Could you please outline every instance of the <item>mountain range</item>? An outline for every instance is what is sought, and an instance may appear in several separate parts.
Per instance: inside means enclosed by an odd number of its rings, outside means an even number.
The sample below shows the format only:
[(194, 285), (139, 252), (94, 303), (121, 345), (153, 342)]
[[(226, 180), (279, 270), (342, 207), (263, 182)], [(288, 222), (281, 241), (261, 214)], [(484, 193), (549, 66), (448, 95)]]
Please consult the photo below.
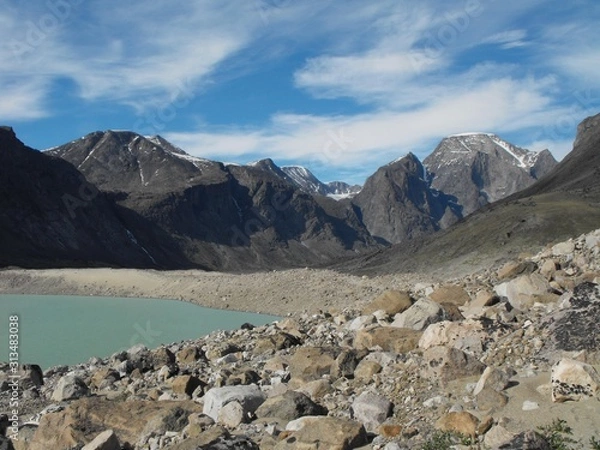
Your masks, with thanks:
[(279, 167), (270, 158), (246, 165), (227, 164), (191, 156), (159, 136), (145, 137), (132, 132), (116, 131), (95, 132), (45, 152), (31, 150), (18, 140), (11, 128), (1, 127), (0, 132), (0, 188), (4, 192), (0, 204), (0, 266), (17, 265), (26, 267), (105, 266), (168, 269), (194, 268), (237, 271), (328, 265), (346, 259), (387, 252), (386, 247), (410, 247), (454, 225), (487, 205), (521, 191), (561, 167), (548, 151), (534, 153), (513, 145), (490, 133), (468, 133), (446, 137), (422, 163), (412, 152), (378, 169), (361, 187), (339, 182), (322, 183), (304, 166)]
[(453, 271), (458, 275), (472, 272), (473, 267), (488, 267), (504, 260), (537, 251), (549, 243), (562, 241), (598, 228), (600, 221), (600, 114), (584, 120), (578, 127), (573, 149), (559, 164), (537, 182), (505, 198), (481, 208), (452, 226), (433, 235), (392, 247), (338, 266), (338, 269), (360, 274), (376, 274), (418, 271), (442, 271), (446, 277)]

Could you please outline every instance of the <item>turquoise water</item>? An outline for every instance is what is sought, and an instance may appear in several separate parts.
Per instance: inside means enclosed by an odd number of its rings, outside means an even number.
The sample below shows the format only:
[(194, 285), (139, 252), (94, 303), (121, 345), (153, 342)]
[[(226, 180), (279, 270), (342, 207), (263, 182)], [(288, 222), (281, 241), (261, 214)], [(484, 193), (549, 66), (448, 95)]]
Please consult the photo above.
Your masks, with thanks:
[(39, 364), (44, 369), (54, 365), (70, 365), (85, 362), (92, 356), (104, 357), (137, 344), (143, 344), (150, 348), (182, 340), (198, 338), (217, 330), (229, 330), (238, 328), (246, 322), (259, 326), (278, 320), (274, 316), (209, 309), (185, 302), (167, 300), (62, 296), (0, 295), (0, 361), (9, 361), (9, 342), (10, 316), (18, 316), (19, 362)]

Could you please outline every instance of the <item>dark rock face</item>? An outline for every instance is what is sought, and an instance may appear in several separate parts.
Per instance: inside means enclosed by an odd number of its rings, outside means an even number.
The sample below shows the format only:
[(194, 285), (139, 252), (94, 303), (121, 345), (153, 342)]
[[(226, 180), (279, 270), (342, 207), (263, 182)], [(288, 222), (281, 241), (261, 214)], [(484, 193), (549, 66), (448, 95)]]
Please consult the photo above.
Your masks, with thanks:
[(318, 200), (301, 191), (287, 175), (270, 160), (263, 160), (248, 166), (231, 166), (191, 156), (159, 137), (145, 138), (134, 133), (109, 131), (93, 133), (49, 152), (70, 162), (78, 168), (102, 191), (111, 195), (128, 225), (136, 235), (171, 253), (161, 261), (164, 266), (172, 267), (175, 259), (179, 265), (224, 270), (238, 270), (301, 266), (326, 262), (373, 248), (375, 242), (353, 212), (339, 206), (329, 199)]
[(590, 330), (596, 329), (600, 316), (600, 286), (590, 282), (586, 282), (579, 285), (574, 289), (573, 296), (570, 301), (571, 307), (558, 313), (550, 327), (550, 334), (552, 342), (557, 349), (568, 351), (575, 351), (586, 350), (592, 352), (600, 352), (600, 336), (596, 333), (590, 333)]
[(423, 161), (428, 170), (432, 187), (455, 197), (462, 208), (463, 217), (486, 205), (502, 199), (529, 186), (553, 169), (557, 163), (549, 151), (537, 153), (522, 149), (502, 140), (498, 136), (489, 134), (464, 134), (443, 139), (433, 153)]
[(139, 267), (157, 267), (149, 253), (153, 249), (144, 249), (133, 232), (124, 225), (114, 204), (69, 163), (61, 159), (30, 149), (17, 139), (12, 129), (4, 127), (0, 129), (0, 265), (21, 265), (25, 267), (117, 265)]
[(358, 208), (363, 221), (373, 236), (389, 243), (397, 243), (434, 232), (454, 222), (461, 217), (460, 208), (450, 196), (430, 188), (425, 169), (421, 163), (415, 155), (410, 154), (405, 157), (379, 169), (376, 173), (367, 180), (363, 189), (353, 200), (354, 205)]

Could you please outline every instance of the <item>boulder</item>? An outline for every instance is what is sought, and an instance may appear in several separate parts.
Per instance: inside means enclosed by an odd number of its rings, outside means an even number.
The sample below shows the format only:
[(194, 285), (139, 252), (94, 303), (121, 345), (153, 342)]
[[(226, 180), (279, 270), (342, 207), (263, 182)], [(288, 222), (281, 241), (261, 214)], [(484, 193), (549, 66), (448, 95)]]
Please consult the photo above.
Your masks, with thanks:
[(227, 355), (241, 351), (240, 347), (230, 342), (219, 342), (214, 344), (210, 346), (206, 353), (206, 357), (211, 361), (213, 361), (223, 357)]
[(151, 356), (150, 357), (152, 364), (153, 369), (156, 370), (166, 365), (172, 365), (175, 361), (175, 356), (168, 348), (162, 347), (151, 352)]
[(365, 360), (363, 359), (356, 368), (354, 372), (354, 378), (359, 381), (367, 383), (372, 380), (374, 375), (382, 371), (382, 366), (378, 363), (374, 361)]
[(136, 368), (143, 372), (150, 370), (153, 368), (152, 354), (148, 348), (142, 344), (137, 344), (126, 351), (127, 356), (127, 360), (131, 365), (134, 370)]
[(565, 308), (555, 314), (549, 319), (548, 324), (550, 339), (546, 344), (551, 352), (557, 349), (572, 352), (586, 350), (593, 356), (600, 353), (600, 333), (590, 333), (598, 326), (598, 317), (600, 317), (600, 286), (590, 282), (585, 282), (576, 286), (572, 295)]
[(92, 375), (90, 383), (91, 387), (98, 389), (100, 389), (105, 386), (113, 384), (121, 378), (119, 372), (111, 368), (103, 368), (98, 370)]
[(205, 394), (203, 412), (214, 420), (218, 421), (220, 410), (229, 403), (235, 401), (239, 403), (244, 408), (244, 414), (253, 414), (259, 406), (266, 400), (266, 396), (257, 385), (243, 385), (241, 386), (229, 386), (218, 388), (212, 388)]
[(44, 384), (43, 377), (44, 379), (42, 370), (39, 365), (35, 364), (25, 364), (20, 367), (19, 374), (19, 382), (22, 389), (25, 390), (32, 388), (32, 387), (39, 388)]
[(596, 396), (600, 391), (600, 376), (593, 366), (582, 362), (568, 359), (564, 359), (553, 366), (551, 375), (552, 393), (552, 402), (562, 402), (570, 400), (577, 401)]
[(58, 402), (76, 399), (89, 395), (89, 391), (88, 387), (82, 379), (75, 375), (64, 375), (58, 382), (52, 394), (52, 400)]
[(442, 385), (446, 385), (450, 381), (482, 374), (485, 368), (485, 365), (472, 356), (465, 353), (457, 349), (440, 346), (433, 347), (425, 351), (423, 356), (427, 367), (424, 369), (425, 375), (439, 380)]
[(370, 315), (380, 310), (385, 311), (389, 316), (393, 316), (396, 314), (401, 313), (408, 309), (413, 304), (409, 294), (405, 292), (391, 290), (383, 293), (374, 300), (363, 309), (363, 315)]
[(368, 350), (359, 350), (351, 349), (342, 351), (335, 360), (331, 370), (332, 377), (337, 378), (343, 377), (348, 378), (353, 378), (355, 369), (361, 360), (368, 354)]
[(258, 418), (277, 418), (286, 421), (294, 420), (304, 416), (315, 416), (326, 415), (328, 411), (326, 408), (313, 402), (308, 396), (300, 392), (292, 391), (288, 391), (281, 395), (269, 398), (255, 411)]
[(479, 394), (485, 387), (487, 387), (499, 392), (504, 390), (509, 386), (511, 375), (505, 371), (496, 368), (490, 367), (486, 367), (477, 384), (473, 393), (475, 395)]
[(117, 437), (113, 430), (107, 430), (98, 435), (93, 441), (84, 446), (81, 450), (121, 450), (121, 446)]
[(317, 401), (321, 399), (326, 395), (332, 392), (333, 388), (329, 380), (325, 379), (319, 379), (303, 384), (297, 391), (305, 394), (310, 397), (313, 401)]
[(204, 385), (196, 376), (184, 375), (174, 378), (172, 381), (172, 389), (175, 394), (186, 395), (191, 397), (193, 393), (198, 387)]
[(426, 349), (437, 346), (452, 346), (473, 355), (478, 355), (482, 354), (485, 340), (488, 338), (488, 334), (480, 321), (470, 319), (460, 322), (454, 322), (444, 321), (429, 325), (423, 333), (418, 345), (422, 349)]
[(436, 423), (435, 426), (438, 430), (458, 433), (467, 436), (476, 437), (479, 424), (479, 419), (468, 412), (451, 412), (440, 418)]
[(498, 270), (497, 275), (499, 280), (511, 279), (521, 275), (528, 275), (534, 273), (537, 269), (537, 264), (532, 261), (522, 261), (520, 262), (512, 261), (507, 263)]
[(353, 417), (364, 425), (365, 429), (370, 432), (375, 432), (378, 428), (393, 413), (393, 404), (387, 399), (374, 393), (366, 391), (357, 397), (352, 404)]
[(535, 274), (523, 275), (511, 280), (497, 285), (493, 290), (501, 297), (506, 297), (511, 305), (515, 308), (521, 310), (525, 310), (532, 306), (537, 301), (536, 297), (541, 297), (551, 291), (551, 287), (546, 279), (541, 274), (533, 273)]
[(432, 300), (426, 298), (422, 298), (405, 311), (395, 316), (392, 325), (390, 326), (398, 328), (405, 328), (419, 331), (424, 329), (429, 325), (444, 319), (444, 310), (440, 305)]
[(338, 353), (336, 349), (320, 347), (300, 347), (289, 360), (289, 371), (292, 379), (306, 382), (318, 379), (325, 375), (330, 373)]
[(271, 351), (277, 351), (294, 347), (301, 344), (301, 340), (297, 337), (291, 334), (281, 331), (274, 335), (261, 338), (257, 342), (254, 351), (255, 354), (259, 354)]
[(466, 303), (470, 301), (470, 297), (468, 293), (460, 286), (454, 285), (445, 285), (438, 288), (428, 295), (429, 298), (439, 304), (450, 304), (458, 306), (462, 306)]
[(241, 424), (249, 421), (249, 417), (248, 412), (240, 402), (236, 401), (231, 401), (223, 406), (219, 411), (218, 416), (216, 421), (221, 424), (229, 428), (233, 429), (237, 427)]
[(504, 407), (508, 402), (508, 397), (504, 394), (495, 390), (490, 387), (485, 387), (475, 395), (475, 400), (478, 410), (482, 411), (486, 411), (490, 410)]
[(202, 353), (200, 349), (194, 346), (190, 346), (184, 348), (178, 352), (177, 351), (176, 358), (177, 362), (184, 364), (192, 364), (197, 361), (201, 359)]
[(510, 432), (500, 425), (496, 425), (491, 428), (485, 435), (484, 439), (484, 443), (487, 448), (491, 448), (495, 449), (507, 444), (513, 440), (517, 436), (515, 434)]
[(570, 240), (565, 242), (559, 243), (557, 244), (552, 247), (552, 255), (557, 257), (570, 255), (571, 254), (575, 251), (575, 246), (574, 241)]
[(554, 260), (551, 259), (547, 259), (543, 264), (540, 269), (540, 274), (543, 276), (549, 281), (553, 279), (554, 275), (558, 269), (558, 265), (557, 264)]
[(43, 415), (33, 437), (26, 448), (30, 450), (69, 450), (73, 448), (80, 448), (81, 444), (92, 441), (96, 437), (99, 430), (111, 429), (118, 435), (121, 442), (135, 443), (152, 432), (179, 431), (178, 420), (182, 430), (187, 422), (187, 416), (194, 412), (200, 412), (201, 406), (191, 401), (170, 402), (140, 401), (131, 401), (121, 402), (107, 400), (101, 397), (88, 397), (71, 402), (64, 410)]
[(389, 327), (379, 327), (367, 330), (361, 330), (357, 332), (353, 344), (356, 349), (361, 350), (365, 349), (369, 350), (380, 348), (381, 350), (401, 354), (407, 353), (417, 348), (418, 343), (422, 333), (419, 331), (408, 329)]
[(350, 420), (325, 416), (315, 417), (307, 416), (288, 423), (286, 430), (290, 432), (287, 437), (276, 445), (275, 450), (291, 450), (321, 448), (329, 450), (351, 450), (366, 445), (368, 442), (367, 434), (364, 428), (360, 423)]

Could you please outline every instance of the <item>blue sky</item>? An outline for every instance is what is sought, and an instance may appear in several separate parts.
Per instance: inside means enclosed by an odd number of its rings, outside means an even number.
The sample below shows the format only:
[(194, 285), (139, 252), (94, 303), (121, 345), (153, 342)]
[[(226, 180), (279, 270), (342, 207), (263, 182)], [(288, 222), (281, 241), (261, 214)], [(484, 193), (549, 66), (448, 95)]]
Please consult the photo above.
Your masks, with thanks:
[(577, 123), (600, 110), (600, 3), (596, 0), (444, 0), (378, 0), (374, 1), (340, 0), (128, 0), (0, 0), (0, 122), (14, 127), (20, 139), (39, 150), (64, 143), (96, 130), (114, 129), (135, 131), (147, 135), (160, 134), (191, 154), (221, 161), (245, 163), (270, 156), (280, 165), (299, 164), (307, 166), (322, 180), (340, 179), (360, 183), (378, 167), (411, 151), (424, 159), (444, 136), (461, 132), (483, 131), (496, 133), (515, 144), (534, 150), (549, 148), (559, 159), (571, 149)]

